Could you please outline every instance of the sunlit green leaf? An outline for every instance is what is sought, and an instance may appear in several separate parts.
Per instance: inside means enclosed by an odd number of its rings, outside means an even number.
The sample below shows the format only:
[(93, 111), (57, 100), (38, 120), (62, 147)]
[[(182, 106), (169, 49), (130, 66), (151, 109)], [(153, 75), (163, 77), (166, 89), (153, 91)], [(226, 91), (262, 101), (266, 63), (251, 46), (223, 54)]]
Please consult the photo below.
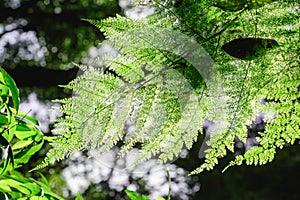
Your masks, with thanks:
[(5, 185), (6, 186), (10, 186), (8, 187), (16, 189), (20, 192), (24, 194), (30, 195), (28, 194), (30, 194), (30, 190), (29, 190), (23, 186), (21, 185), (23, 184), (15, 180), (7, 178), (8, 179), (2, 180), (0, 180), (0, 187)]
[(52, 192), (51, 191), (48, 185), (45, 184), (38, 181), (35, 181), (37, 180), (31, 178), (32, 181), (36, 183), (43, 188), (45, 196), (49, 195), (50, 196), (60, 200), (61, 200), (65, 199), (56, 194)]
[(40, 194), (41, 193), (41, 189), (40, 188), (37, 184), (29, 182), (25, 183), (22, 185), (31, 191), (31, 194), (36, 195)]
[(39, 126), (39, 124), (38, 120), (34, 117), (27, 115), (21, 112), (18, 112), (18, 116), (20, 116), (21, 120), (23, 118), (27, 120), (28, 120), (34, 124), (34, 125)]
[(12, 146), (13, 151), (14, 150), (18, 149), (23, 148), (33, 143), (33, 141), (31, 140), (21, 140), (19, 141)]
[(11, 192), (12, 191), (9, 185), (7, 185), (6, 180), (0, 180), (0, 185), (1, 191), (6, 192)]
[(126, 189), (125, 192), (128, 197), (132, 200), (149, 200), (149, 198), (144, 195), (141, 196), (136, 193), (137, 192), (131, 191)]
[(33, 155), (40, 150), (43, 145), (43, 141), (38, 144), (34, 146), (27, 149), (25, 149), (15, 154), (15, 161), (16, 165), (23, 164), (29, 163), (28, 162), (32, 155)]
[(36, 132), (32, 130), (30, 131), (16, 131), (15, 134), (18, 139), (22, 140), (32, 137), (36, 135)]
[(8, 73), (1, 67), (0, 66), (0, 71), (2, 74), (4, 82), (8, 86), (10, 90), (12, 95), (12, 99), (16, 110), (18, 111), (20, 102), (19, 97), (19, 91), (14, 81)]
[(76, 196), (75, 200), (83, 200), (83, 197), (78, 193)]

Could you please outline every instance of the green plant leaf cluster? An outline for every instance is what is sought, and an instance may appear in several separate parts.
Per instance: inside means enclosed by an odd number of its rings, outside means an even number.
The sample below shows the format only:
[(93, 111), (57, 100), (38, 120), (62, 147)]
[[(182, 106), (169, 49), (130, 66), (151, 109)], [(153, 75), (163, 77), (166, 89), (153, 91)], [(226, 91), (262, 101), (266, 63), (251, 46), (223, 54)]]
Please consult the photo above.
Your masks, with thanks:
[[(32, 178), (27, 178), (16, 170), (29, 162), (31, 157), (41, 149), (44, 143), (43, 133), (40, 131), (38, 121), (33, 117), (28, 116), (22, 112), (18, 111), (20, 102), (18, 89), (13, 79), (0, 66), (0, 86), (1, 94), (0, 105), (1, 109), (0, 116), (0, 143), (1, 151), (0, 174), (0, 193), (1, 199), (63, 199), (51, 191), (47, 183), (38, 181)], [(42, 178), (46, 180), (42, 175), (41, 173)]]
[[(243, 154), (236, 156), (229, 166), (244, 164), (251, 165), (264, 164), (273, 160), (277, 149), (298, 142), (300, 135), (300, 112), (299, 28), (299, 1), (244, 1), (243, 8), (225, 9), (238, 1), (197, 1), (187, 0), (176, 2), (165, 0), (146, 3), (155, 7), (157, 13), (140, 20), (133, 20), (120, 16), (99, 21), (88, 20), (102, 31), (112, 41), (120, 54), (115, 58), (108, 58), (98, 65), (105, 67), (80, 66), (84, 73), (66, 86), (77, 94), (72, 97), (61, 101), (64, 105), (58, 109), (67, 116), (58, 120), (59, 136), (51, 139), (53, 148), (41, 166), (45, 166), (50, 162), (61, 159), (77, 150), (99, 148), (99, 153), (107, 151), (120, 142), (121, 156), (131, 151), (140, 144), (141, 159), (137, 163), (157, 154), (162, 163), (171, 160), (178, 155), (184, 145), (189, 149), (202, 131), (202, 123), (204, 119), (214, 120), (209, 113), (213, 113), (215, 103), (201, 77), (195, 75), (195, 71), (190, 63), (169, 52), (156, 48), (152, 41), (141, 40), (129, 31), (140, 30), (143, 26), (147, 31), (161, 28), (179, 31), (193, 38), (204, 47), (214, 61), (220, 75), (225, 93), (226, 105), (222, 122), (227, 127), (214, 130), (207, 144), (211, 147), (205, 151), (205, 162), (190, 174), (196, 174), (206, 170), (211, 170), (218, 163), (218, 159), (227, 155), (228, 151), (234, 152), (236, 139), (246, 144), (248, 128), (259, 113), (265, 113), (266, 129), (257, 135), (258, 146), (252, 147)], [(179, 82), (169, 80), (180, 80), (173, 74), (174, 70), (185, 77), (192, 86), (197, 96), (197, 117), (192, 120), (190, 114), (195, 110), (186, 98), (179, 99), (174, 93), (181, 90)], [(126, 135), (126, 121), (136, 117), (136, 129), (132, 134)], [(192, 123), (187, 131), (182, 130), (180, 124)], [(143, 1), (138, 1), (136, 5), (142, 5)], [(162, 36), (160, 42), (166, 42)], [(172, 69), (164, 71), (164, 67)], [(171, 86), (166, 90), (165, 85)]]
[(141, 196), (136, 193), (136, 192), (128, 190), (125, 190), (126, 193), (128, 197), (132, 200), (149, 200), (149, 198), (147, 196), (143, 195)]

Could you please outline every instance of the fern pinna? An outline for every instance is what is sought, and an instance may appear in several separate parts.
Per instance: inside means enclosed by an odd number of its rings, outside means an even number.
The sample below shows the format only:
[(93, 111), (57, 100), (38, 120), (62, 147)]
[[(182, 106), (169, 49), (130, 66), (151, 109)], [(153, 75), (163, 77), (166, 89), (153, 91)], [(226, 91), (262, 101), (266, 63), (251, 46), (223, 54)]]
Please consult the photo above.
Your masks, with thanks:
[[(76, 150), (84, 150), (97, 149), (98, 153), (105, 152), (117, 145), (120, 149), (119, 156), (123, 156), (139, 145), (140, 155), (133, 164), (137, 164), (155, 155), (163, 162), (174, 159), (183, 148), (191, 148), (198, 135), (202, 133), (202, 121), (209, 119), (219, 126), (211, 134), (208, 142), (209, 148), (205, 152), (205, 162), (190, 174), (194, 174), (211, 169), (218, 163), (218, 158), (224, 157), (228, 151), (234, 152), (235, 144), (237, 140), (245, 144), (248, 138), (247, 129), (259, 113), (264, 113), (266, 125), (265, 130), (259, 133), (256, 138), (259, 145), (251, 147), (244, 153), (237, 153), (234, 160), (227, 166), (246, 164), (264, 164), (273, 160), (276, 150), (288, 144), (294, 144), (300, 138), (300, 104), (299, 35), (299, 3), (295, 1), (248, 1), (238, 5), (235, 9), (228, 9), (227, 3), (233, 6), (229, 1), (210, 1), (206, 0), (197, 2), (190, 0), (175, 2), (170, 0), (158, 1), (154, 0), (150, 2), (138, 1), (134, 4), (141, 6), (155, 6), (156, 12), (144, 19), (132, 20), (119, 15), (102, 20), (86, 20), (100, 29), (118, 51), (118, 56), (106, 56), (100, 60), (95, 60), (92, 66), (77, 65), (84, 73), (65, 87), (74, 90), (73, 97), (58, 101), (64, 104), (58, 109), (66, 115), (57, 121), (57, 131), (60, 135), (48, 139), (53, 147), (41, 167), (53, 161), (62, 159)], [(211, 73), (203, 68), (199, 72), (191, 62), (183, 55), (179, 55), (167, 49), (159, 49), (158, 43), (164, 44), (176, 38), (161, 36), (155, 40), (145, 40), (136, 33), (142, 30), (147, 34), (160, 29), (180, 32), (203, 46), (214, 62), (217, 72), (211, 77), (210, 82), (215, 82), (211, 89), (203, 74)], [(222, 91), (218, 96), (209, 91)], [(177, 50), (182, 47), (178, 43)]]

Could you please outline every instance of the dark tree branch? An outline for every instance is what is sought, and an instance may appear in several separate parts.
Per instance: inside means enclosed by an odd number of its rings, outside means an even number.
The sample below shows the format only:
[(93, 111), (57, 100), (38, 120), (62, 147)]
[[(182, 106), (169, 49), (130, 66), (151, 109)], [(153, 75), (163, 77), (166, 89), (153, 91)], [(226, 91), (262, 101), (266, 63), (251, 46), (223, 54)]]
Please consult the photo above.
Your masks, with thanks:
[(16, 30), (19, 30), (21, 28), (16, 28), (11, 30), (5, 31), (4, 32), (0, 34), (0, 38), (6, 34)]

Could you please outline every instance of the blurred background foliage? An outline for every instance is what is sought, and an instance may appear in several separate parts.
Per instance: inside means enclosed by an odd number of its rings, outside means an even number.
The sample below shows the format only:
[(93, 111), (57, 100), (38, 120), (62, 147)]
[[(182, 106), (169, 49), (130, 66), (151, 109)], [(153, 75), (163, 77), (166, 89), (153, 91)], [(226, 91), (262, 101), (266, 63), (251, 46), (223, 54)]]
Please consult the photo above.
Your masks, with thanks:
[[(58, 87), (59, 84), (65, 84), (74, 78), (77, 73), (77, 69), (72, 69), (72, 62), (81, 63), (90, 54), (92, 49), (104, 39), (103, 35), (95, 28), (80, 18), (102, 19), (117, 13), (124, 15), (124, 1), (108, 0), (1, 0), (0, 7), (0, 63), (11, 75), (15, 80), (19, 88), (22, 102), (30, 108), (30, 102), (36, 103), (28, 114), (34, 115), (40, 120), (44, 120), (49, 129), (44, 129), (45, 135), (50, 135), (53, 124), (49, 121), (54, 118), (50, 116), (48, 109), (53, 105), (50, 101), (57, 98), (63, 98), (71, 95), (71, 91), (66, 91)], [(174, 163), (182, 172), (178, 179), (173, 176), (173, 199), (184, 199), (180, 194), (186, 194), (185, 198), (192, 199), (289, 199), (300, 199), (297, 184), (300, 177), (299, 169), (300, 161), (300, 149), (297, 145), (280, 151), (274, 162), (262, 167), (245, 166), (229, 168), (224, 174), (220, 173), (228, 161), (223, 159), (216, 169), (210, 172), (205, 172), (189, 178), (186, 173), (198, 166), (202, 162), (198, 157), (199, 150), (204, 136), (200, 135), (198, 141), (188, 154)], [(88, 176), (95, 168), (83, 170), (79, 180), (85, 184), (80, 191), (86, 199), (126, 199), (123, 188), (112, 187), (111, 180), (113, 176), (108, 176), (96, 183), (83, 178)], [(73, 166), (79, 166), (87, 162), (85, 154), (76, 159), (63, 161), (58, 165), (54, 165), (40, 171), (46, 176), (53, 191), (67, 199), (71, 199), (75, 196), (67, 185), (63, 169)], [(129, 181), (125, 184), (125, 188), (134, 189), (140, 193), (147, 195), (162, 186), (158, 185), (151, 187), (147, 186), (145, 179), (129, 176)], [(28, 177), (39, 179), (38, 173), (29, 171), (43, 158), (49, 147), (45, 144), (40, 152), (32, 157), (29, 164), (19, 169)], [(188, 189), (179, 187), (184, 181)], [(38, 115), (43, 113), (47, 113), (45, 119)], [(23, 106), (24, 112), (28, 112), (29, 108)], [(258, 126), (249, 131), (250, 135)], [(36, 93), (36, 98), (31, 94)]]
[(6, 0), (1, 4), (0, 11), (0, 32), (1, 40), (0, 62), (5, 66), (12, 68), (19, 66), (46, 66), (51, 69), (62, 69), (71, 68), (70, 61), (78, 63), (83, 57), (87, 55), (87, 51), (90, 47), (99, 43), (103, 38), (101, 34), (94, 28), (80, 19), (85, 18), (89, 18), (102, 19), (115, 14), (121, 11), (117, 0), (72, 0), (68, 1), (60, 0), (40, 0), (36, 1), (20, 0)]

